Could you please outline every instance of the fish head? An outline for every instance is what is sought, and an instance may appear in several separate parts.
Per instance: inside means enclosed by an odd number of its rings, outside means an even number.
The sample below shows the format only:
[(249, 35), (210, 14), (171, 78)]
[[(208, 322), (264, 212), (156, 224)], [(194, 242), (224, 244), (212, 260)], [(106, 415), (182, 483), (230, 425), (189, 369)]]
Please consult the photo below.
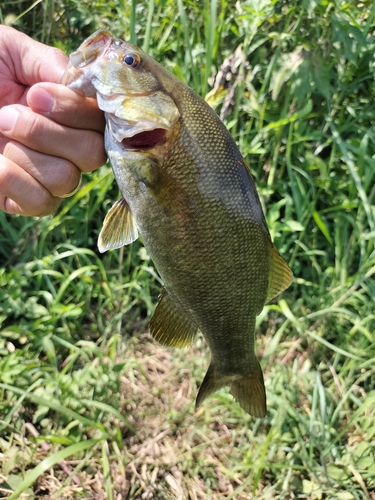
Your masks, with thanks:
[(178, 119), (180, 115), (178, 108), (174, 100), (164, 89), (157, 75), (165, 70), (139, 48), (127, 42), (115, 38), (108, 32), (99, 30), (92, 35), (74, 52), (70, 56), (70, 62), (61, 82), (79, 93), (89, 97), (96, 97), (99, 108), (104, 111), (107, 121), (107, 145), (113, 141), (121, 143), (124, 149), (148, 149), (165, 140), (165, 131), (169, 130)]
[(92, 82), (93, 76), (93, 71), (96, 65), (95, 64), (111, 43), (111, 36), (107, 31), (98, 30), (86, 40), (81, 45), (78, 49), (69, 56), (69, 63), (63, 75), (61, 83), (67, 86), (78, 93), (90, 97), (96, 97), (96, 89)]

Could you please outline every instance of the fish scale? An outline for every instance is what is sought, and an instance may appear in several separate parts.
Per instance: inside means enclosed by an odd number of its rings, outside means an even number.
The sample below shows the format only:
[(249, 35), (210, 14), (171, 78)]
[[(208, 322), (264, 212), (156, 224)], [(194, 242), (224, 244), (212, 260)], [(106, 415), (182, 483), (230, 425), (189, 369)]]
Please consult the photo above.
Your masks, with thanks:
[(71, 57), (64, 81), (69, 87), (97, 99), (106, 116), (105, 145), (122, 197), (107, 214), (99, 240), (100, 251), (129, 244), (140, 235), (165, 285), (150, 324), (151, 335), (163, 345), (181, 347), (192, 343), (199, 328), (208, 344), (211, 354), (211, 362), (198, 394), (196, 404), (200, 405), (207, 396), (226, 385), (244, 410), (257, 417), (263, 417), (266, 412), (266, 398), (262, 372), (254, 350), (256, 317), (265, 304), (288, 286), (292, 279), (291, 271), (272, 243), (252, 176), (234, 141), (214, 111), (192, 90), (138, 48), (101, 31), (93, 34)]

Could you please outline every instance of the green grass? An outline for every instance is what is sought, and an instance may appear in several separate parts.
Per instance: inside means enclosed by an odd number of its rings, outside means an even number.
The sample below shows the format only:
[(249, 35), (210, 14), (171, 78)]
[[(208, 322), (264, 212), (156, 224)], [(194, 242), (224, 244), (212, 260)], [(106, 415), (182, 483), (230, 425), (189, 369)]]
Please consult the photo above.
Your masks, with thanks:
[(257, 353), (262, 356), (269, 410), (262, 422), (244, 413), (225, 390), (212, 397), (195, 413), (194, 397), (207, 367), (208, 352), (201, 338), (193, 349), (180, 351), (158, 347), (147, 335), (147, 325), (157, 300), (160, 282), (141, 240), (121, 250), (99, 255), (95, 246), (104, 216), (119, 194), (108, 165), (85, 178), (85, 186), (52, 216), (41, 219), (13, 217), (0, 213), (0, 485), (0, 496), (34, 498), (188, 498), (354, 500), (375, 498), (375, 244), (374, 24), (374, 2), (314, 1), (203, 1), (95, 2), (61, 1), (37, 3), (6, 1), (0, 9), (0, 22), (16, 21), (15, 26), (38, 39), (70, 51), (99, 27), (134, 41), (203, 96), (209, 92), (222, 62), (240, 47), (247, 63), (228, 76), (227, 86), (209, 94), (209, 102), (221, 113), (254, 173), (273, 239), (295, 274), (294, 284), (258, 317)]

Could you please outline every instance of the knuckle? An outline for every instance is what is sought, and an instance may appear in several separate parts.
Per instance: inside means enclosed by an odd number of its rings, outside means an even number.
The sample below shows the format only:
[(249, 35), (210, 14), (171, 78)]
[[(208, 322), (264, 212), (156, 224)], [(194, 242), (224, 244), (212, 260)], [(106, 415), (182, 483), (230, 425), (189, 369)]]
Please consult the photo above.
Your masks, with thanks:
[(51, 214), (52, 201), (53, 197), (46, 189), (38, 189), (38, 193), (37, 193), (32, 197), (33, 203), (28, 206), (27, 211), (30, 216), (40, 217)]
[(33, 164), (29, 156), (25, 154), (23, 145), (13, 140), (9, 140), (5, 146), (3, 152), (4, 157), (23, 167), (25, 171)]
[(7, 188), (11, 185), (13, 178), (14, 180), (13, 170), (7, 165), (8, 161), (6, 157), (1, 155), (0, 158), (0, 185), (2, 189), (3, 190), (7, 190)]
[(24, 135), (27, 135), (29, 142), (33, 142), (39, 139), (41, 134), (43, 130), (41, 117), (34, 113), (27, 113), (27, 115), (25, 118), (25, 125), (23, 129)]
[(50, 197), (49, 201), (48, 199), (48, 204), (42, 207), (40, 211), (36, 214), (33, 216), (42, 217), (53, 214), (57, 209), (60, 205), (62, 200), (58, 198), (51, 196)]
[(85, 150), (83, 157), (82, 166), (82, 170), (87, 171), (92, 171), (106, 163), (107, 158), (104, 147), (104, 142), (103, 135), (99, 133), (95, 132), (88, 132), (87, 135)]
[(1, 193), (0, 194), (0, 210), (7, 213), (6, 204), (7, 197)]
[(69, 161), (61, 159), (56, 159), (54, 167), (54, 176), (51, 180), (49, 188), (53, 196), (60, 196), (70, 192), (74, 190), (77, 186), (79, 182), (80, 178), (80, 171), (74, 164)]
[(60, 204), (60, 200), (52, 195), (49, 190), (45, 187), (36, 179), (29, 176), (24, 176), (25, 171), (21, 168), (19, 168), (10, 160), (0, 154), (0, 210), (9, 213), (17, 213), (21, 215), (41, 217), (53, 213)]
[(29, 108), (27, 108), (20, 113), (20, 118), (17, 123), (17, 127), (14, 139), (24, 145), (36, 151), (48, 153), (49, 150), (55, 150), (60, 146), (57, 140), (55, 144), (52, 138), (60, 138), (62, 134), (58, 124), (48, 118), (41, 115), (33, 111)]
[(17, 140), (18, 138), (21, 142), (25, 141), (29, 143), (39, 142), (43, 129), (43, 122), (41, 116), (33, 112), (26, 107), (20, 111), (16, 126), (14, 130), (13, 138)]

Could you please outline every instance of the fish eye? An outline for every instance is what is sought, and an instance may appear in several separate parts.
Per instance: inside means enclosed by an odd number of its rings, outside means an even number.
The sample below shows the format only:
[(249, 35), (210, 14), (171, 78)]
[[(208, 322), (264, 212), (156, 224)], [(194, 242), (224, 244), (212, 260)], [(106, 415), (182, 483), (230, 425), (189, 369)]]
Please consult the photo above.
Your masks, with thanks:
[(122, 61), (128, 66), (135, 68), (139, 66), (141, 62), (141, 58), (136, 54), (130, 53), (124, 55)]

